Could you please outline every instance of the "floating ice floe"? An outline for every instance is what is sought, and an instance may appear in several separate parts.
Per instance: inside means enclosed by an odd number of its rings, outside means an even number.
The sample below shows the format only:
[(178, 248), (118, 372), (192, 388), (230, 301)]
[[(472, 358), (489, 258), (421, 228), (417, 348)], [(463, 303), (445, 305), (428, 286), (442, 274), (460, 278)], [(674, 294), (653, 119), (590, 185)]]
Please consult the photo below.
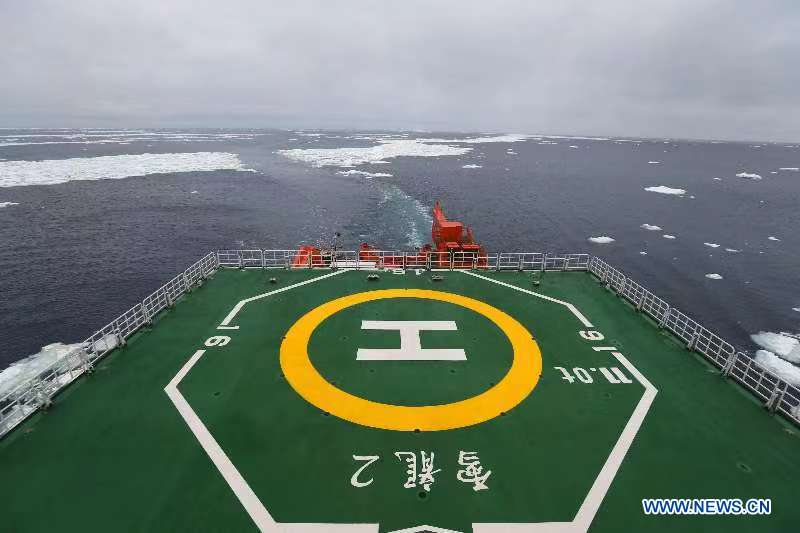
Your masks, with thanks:
[(355, 147), (308, 149), (293, 149), (279, 150), (277, 153), (296, 161), (310, 164), (316, 167), (330, 166), (349, 167), (366, 164), (371, 164), (388, 159), (402, 156), (425, 157), (455, 156), (467, 154), (473, 150), (469, 147), (451, 146), (444, 144), (428, 144), (420, 140), (408, 139), (396, 139), (392, 140), (380, 140), (378, 145), (370, 147)]
[(559, 139), (582, 140), (608, 141), (612, 139), (604, 137), (578, 136), (549, 135), (538, 134), (536, 135), (531, 135), (534, 137), (546, 138), (551, 139)]
[(800, 307), (796, 307), (791, 309), (794, 311), (799, 312), (800, 312)]
[(713, 180), (720, 181), (722, 181), (722, 178), (716, 177), (714, 177)]
[(507, 153), (509, 155), (518, 155), (518, 153), (512, 150), (507, 150), (506, 154)]
[(199, 152), (197, 153), (181, 153), (122, 155), (35, 161), (14, 161), (0, 162), (0, 187), (59, 184), (79, 180), (119, 179), (154, 174), (225, 170), (246, 171), (237, 154), (221, 152)]
[(196, 194), (199, 192), (196, 190), (192, 190), (194, 191), (190, 191), (190, 194)]
[(472, 164), (465, 164), (467, 165), (463, 165), (462, 168), (467, 169), (471, 169), (482, 168), (482, 165)]
[[(72, 344), (54, 343), (43, 347), (39, 352), (14, 363), (0, 373), (0, 398), (9, 395), (13, 398), (15, 390), (25, 383), (47, 372), (47, 379), (56, 385), (63, 386), (75, 379), (79, 374), (71, 372), (76, 369), (80, 369), (84, 365), (85, 359), (80, 355), (92, 352), (96, 354), (106, 352), (115, 348), (118, 344), (118, 340), (115, 334), (108, 334), (91, 343), (78, 343)], [(16, 413), (23, 416), (27, 413)]]
[(657, 225), (653, 225), (645, 223), (640, 226), (642, 228), (646, 230), (653, 231), (660, 231), (663, 229)]
[(736, 174), (736, 178), (737, 177), (754, 180), (761, 180), (762, 176), (758, 174), (745, 172), (741, 172)]
[(800, 172), (800, 167), (782, 167), (778, 170), (783, 171), (787, 171)]
[(714, 243), (704, 242), (704, 246), (705, 245), (712, 248), (716, 248), (720, 247), (720, 245), (716, 243)]
[(668, 234), (666, 234), (662, 235), (663, 238), (673, 240), (671, 239), (676, 239), (676, 236)]
[(612, 237), (606, 236), (599, 236), (597, 237), (590, 237), (587, 239), (591, 242), (599, 244), (606, 244), (611, 243), (616, 241)]
[(12, 206), (19, 205), (18, 203), (14, 202), (0, 202), (0, 208), (3, 208)]
[(800, 368), (787, 361), (780, 358), (773, 353), (767, 350), (758, 350), (755, 355), (756, 362), (791, 385), (800, 386)]
[(642, 255), (647, 255), (647, 252), (645, 251), (640, 251), (639, 254)]
[(569, 148), (574, 149), (580, 148), (576, 145), (569, 145)]
[(645, 187), (644, 190), (661, 194), (681, 196), (686, 194), (686, 190), (677, 188), (673, 188), (661, 185), (657, 186)]
[(742, 251), (738, 249), (729, 248), (725, 248), (725, 251), (732, 253), (738, 253)]
[(363, 176), (367, 178), (388, 177), (393, 177), (393, 175), (389, 173), (375, 173), (363, 171), (355, 170), (349, 170), (345, 171), (338, 171), (337, 174), (342, 175), (359, 175)]
[(660, 164), (660, 161), (648, 161), (648, 164)]
[(751, 340), (766, 350), (792, 363), (800, 363), (800, 341), (794, 338), (778, 333), (761, 331), (759, 333), (751, 335)]
[(774, 236), (769, 236), (767, 240), (780, 242), (782, 240)]
[(472, 144), (495, 143), (507, 143), (524, 142), (530, 137), (529, 135), (513, 134), (507, 134), (503, 135), (477, 137), (462, 139), (423, 138), (416, 140), (425, 143), (461, 143)]
[(709, 274), (705, 274), (705, 277), (709, 279), (720, 280), (724, 278), (719, 274), (717, 273), (707, 273)]
[(128, 132), (106, 131), (98, 133), (74, 133), (24, 134), (16, 134), (12, 136), (0, 136), (0, 146), (20, 146), (66, 144), (116, 144), (127, 145), (133, 142), (151, 142), (156, 140), (162, 142), (170, 141), (187, 142), (202, 142), (223, 141), (235, 139), (246, 139), (251, 140), (258, 136), (271, 135), (266, 133), (191, 133), (179, 131), (165, 132), (150, 132), (142, 130)]
[(16, 388), (23, 383), (35, 377), (47, 369), (56, 362), (62, 359), (82, 346), (80, 343), (74, 344), (53, 343), (43, 347), (40, 352), (29, 356), (13, 363), (0, 373), (0, 397), (2, 397)]

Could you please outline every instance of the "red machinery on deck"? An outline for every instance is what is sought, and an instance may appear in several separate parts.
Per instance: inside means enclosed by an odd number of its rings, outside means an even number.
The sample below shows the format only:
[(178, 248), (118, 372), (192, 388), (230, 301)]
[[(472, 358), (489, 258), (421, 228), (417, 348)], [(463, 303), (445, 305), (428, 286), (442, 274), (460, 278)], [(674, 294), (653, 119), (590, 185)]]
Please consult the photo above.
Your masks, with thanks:
[[(460, 222), (447, 220), (439, 202), (436, 200), (433, 212), (433, 218), (432, 231), (433, 251), (438, 252), (434, 258), (437, 266), (443, 267), (442, 263), (447, 261), (448, 267), (452, 258), (453, 268), (467, 268), (485, 266), (486, 260), (486, 253), (482, 246), (475, 242), (471, 228), (465, 226)], [(421, 251), (426, 252), (431, 252), (431, 247), (427, 245)]]
[[(475, 242), (471, 228), (464, 226), (461, 222), (447, 220), (439, 202), (436, 200), (433, 212), (433, 220), (431, 233), (433, 244), (426, 244), (414, 255), (406, 254), (394, 255), (382, 253), (367, 243), (360, 244), (358, 255), (359, 262), (373, 262), (377, 267), (390, 268), (477, 268), (486, 267), (487, 261), (485, 249)], [(314, 267), (329, 266), (332, 253), (321, 251), (318, 247), (304, 245), (299, 247), (291, 262), (293, 267)]]

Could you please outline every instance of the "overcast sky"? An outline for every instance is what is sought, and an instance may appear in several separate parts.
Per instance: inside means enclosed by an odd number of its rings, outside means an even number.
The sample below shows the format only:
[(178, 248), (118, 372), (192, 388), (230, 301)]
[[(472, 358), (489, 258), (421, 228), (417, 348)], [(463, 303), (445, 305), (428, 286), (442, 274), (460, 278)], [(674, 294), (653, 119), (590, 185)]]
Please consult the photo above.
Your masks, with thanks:
[(182, 0), (0, 0), (0, 127), (94, 126), (131, 127), (213, 126), (407, 129), (773, 140), (800, 141), (800, 0), (712, 1), (697, 0), (633, 1), (424, 1)]

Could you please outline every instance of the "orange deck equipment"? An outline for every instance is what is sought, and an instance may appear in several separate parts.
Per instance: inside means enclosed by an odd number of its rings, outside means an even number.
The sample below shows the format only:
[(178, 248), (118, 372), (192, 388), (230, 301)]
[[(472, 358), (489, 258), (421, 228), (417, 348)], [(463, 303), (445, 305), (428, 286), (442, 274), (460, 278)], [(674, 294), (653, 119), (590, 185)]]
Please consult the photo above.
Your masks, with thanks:
[(433, 212), (432, 236), (433, 246), (433, 251), (440, 252), (449, 252), (453, 254), (453, 261), (469, 263), (476, 261), (480, 262), (482, 257), (484, 262), (486, 254), (482, 246), (475, 242), (471, 228), (465, 226), (460, 222), (447, 220), (439, 202), (436, 200)]

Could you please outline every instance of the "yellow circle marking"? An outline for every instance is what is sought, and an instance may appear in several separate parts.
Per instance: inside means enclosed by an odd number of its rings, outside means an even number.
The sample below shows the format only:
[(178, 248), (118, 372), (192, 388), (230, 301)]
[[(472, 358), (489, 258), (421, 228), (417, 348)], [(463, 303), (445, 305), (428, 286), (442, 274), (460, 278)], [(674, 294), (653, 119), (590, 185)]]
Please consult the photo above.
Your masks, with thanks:
[[(494, 307), (475, 299), (446, 292), (415, 289), (389, 289), (358, 293), (332, 300), (312, 310), (298, 320), (288, 331), (281, 345), (280, 361), (283, 372), (290, 385), (307, 401), (322, 410), (354, 423), (375, 428), (399, 431), (433, 431), (454, 429), (482, 423), (512, 409), (526, 398), (535, 387), (541, 374), (542, 362), (539, 347), (528, 330), (514, 318)], [(513, 350), (513, 362), (507, 374), (495, 385), (482, 393), (464, 400), (446, 404), (425, 406), (403, 406), (374, 402), (348, 393), (332, 385), (313, 366), (308, 353), (308, 343), (313, 332), (325, 319), (342, 310), (361, 303), (387, 298), (417, 298), (443, 301), (470, 309), (486, 317), (497, 325), (510, 340)]]

